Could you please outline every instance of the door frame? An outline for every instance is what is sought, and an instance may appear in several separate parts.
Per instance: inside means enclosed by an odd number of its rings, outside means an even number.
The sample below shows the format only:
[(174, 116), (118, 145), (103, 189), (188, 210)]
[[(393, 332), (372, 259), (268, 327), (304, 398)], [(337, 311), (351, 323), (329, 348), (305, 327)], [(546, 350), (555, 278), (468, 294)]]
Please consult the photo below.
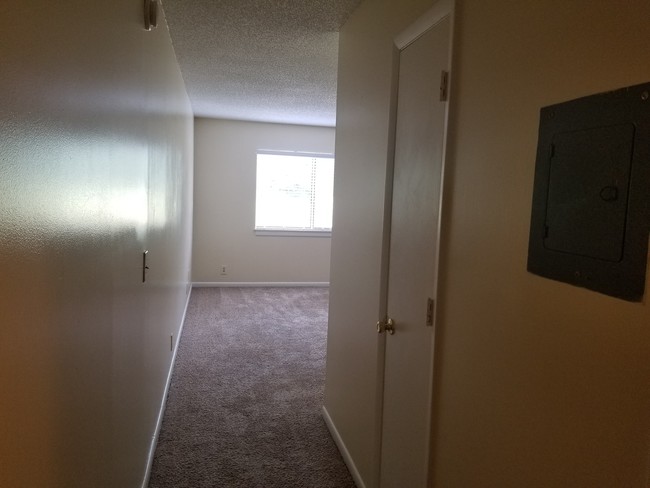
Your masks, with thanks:
[[(454, 99), (452, 89), (454, 57), (455, 23), (455, 0), (437, 0), (433, 6), (405, 29), (393, 38), (393, 61), (390, 100), (389, 132), (387, 150), (387, 166), (385, 186), (384, 216), (382, 240), (382, 254), (380, 284), (380, 301), (379, 318), (384, 321), (387, 317), (388, 291), (388, 278), (392, 213), (393, 183), (395, 156), (398, 88), (399, 88), (399, 68), (400, 52), (418, 39), (447, 16), (450, 21), (448, 69), (447, 100), (444, 113), (444, 131), (442, 139), (441, 176), (440, 185), (439, 212), (435, 258), (436, 274), (434, 278), (434, 330), (432, 335), (433, 359), (430, 366), (430, 373), (433, 383), (430, 387), (429, 408), (431, 413), (429, 420), (429, 462), (427, 480), (427, 486), (431, 487), (433, 482), (434, 416), (434, 395), (436, 388), (435, 364), (437, 355), (436, 338), (439, 334), (439, 298), (440, 254), (445, 206), (447, 181), (446, 177), (449, 155), (448, 151), (450, 107)], [(376, 454), (376, 477), (379, 486), (381, 482), (381, 464), (383, 444), (382, 436), (384, 385), (384, 373), (386, 342), (386, 333), (379, 339), (378, 364), (378, 378), (377, 399), (378, 411), (376, 428), (378, 433), (379, 444)]]

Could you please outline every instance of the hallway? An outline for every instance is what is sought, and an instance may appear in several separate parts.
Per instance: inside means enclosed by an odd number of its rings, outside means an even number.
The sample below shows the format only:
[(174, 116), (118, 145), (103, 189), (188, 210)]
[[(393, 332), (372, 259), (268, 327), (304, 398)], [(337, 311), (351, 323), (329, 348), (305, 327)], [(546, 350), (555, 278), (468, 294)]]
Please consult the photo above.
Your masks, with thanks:
[(150, 488), (184, 487), (273, 488), (353, 488), (354, 484), (320, 414), (323, 392), (328, 300), (328, 288), (193, 288), (172, 378), (165, 414), (152, 469)]
[[(185, 366), (197, 397), (172, 384), (169, 410), (188, 422), (163, 431), (155, 471), (151, 486), (274, 486), (326, 486), (319, 478), (329, 472), (348, 479), (340, 459), (315, 453), (335, 452), (321, 417), (321, 409), (358, 487), (388, 486), (381, 478), (383, 403), (386, 339), (374, 325), (387, 315), (401, 323), (384, 300), (393, 166), (397, 39), (440, 3), (453, 4), (452, 68), (447, 77), (449, 138), (446, 142), (440, 230), (439, 282), (433, 311), (435, 343), (432, 426), (429, 485), (438, 488), (498, 487), (650, 488), (650, 273), (645, 265), (645, 301), (633, 303), (532, 273), (527, 268), (531, 228), (532, 205), (537, 156), (556, 152), (538, 150), (542, 109), (650, 82), (650, 4), (647, 0), (543, 2), (425, 0), (201, 1), (114, 0), (110, 2), (7, 0), (0, 3), (0, 270), (0, 432), (0, 487), (95, 488), (147, 488), (174, 355), (193, 283), (286, 284), (329, 283), (326, 375), (318, 368), (318, 390), (298, 416), (290, 377), (281, 376), (300, 354), (277, 355), (299, 332), (280, 308), (245, 316), (260, 329), (231, 344), (254, 359), (242, 362), (225, 352), (228, 334), (197, 336), (206, 353), (189, 355), (215, 367), (204, 381), (194, 375), (201, 362)], [(280, 251), (290, 237), (254, 235), (255, 150), (333, 152), (336, 158), (330, 262), (317, 277), (293, 273), (297, 260), (315, 261), (307, 245), (296, 245), (288, 263), (223, 238), (238, 228), (257, 243)], [(229, 74), (238, 75), (216, 108), (254, 99), (243, 89), (268, 80), (291, 97), (261, 96), (260, 109), (275, 99), (281, 108), (296, 109), (294, 95), (330, 103), (329, 128), (333, 149), (303, 148), (311, 126), (285, 142), (275, 135), (300, 119), (282, 119), (266, 110), (247, 120), (232, 112), (198, 110), (199, 94), (214, 94), (204, 79), (223, 87)], [(182, 44), (191, 52), (215, 45), (231, 65), (196, 62), (197, 76), (184, 74)], [(324, 77), (293, 68), (290, 58), (312, 63), (321, 53), (336, 72)], [(187, 21), (187, 41), (173, 41), (174, 21), (164, 15), (176, 5)], [(221, 289), (220, 312), (237, 318), (241, 311)], [(643, 136), (638, 156), (650, 145), (650, 124), (634, 126), (634, 137)], [(241, 37), (261, 40), (245, 59), (238, 56)], [(290, 82), (301, 81), (308, 88), (327, 78), (328, 92), (302, 91)], [(201, 211), (217, 236), (203, 247)], [(649, 218), (631, 214), (634, 231), (647, 233)], [(268, 447), (233, 453), (256, 435)], [(240, 36), (199, 26), (211, 17)], [(198, 201), (205, 194), (237, 197), (226, 202)], [(640, 93), (644, 117), (650, 117), (650, 95)], [(149, 29), (153, 4), (160, 6), (157, 28)], [(221, 178), (209, 179), (203, 168), (222, 168)], [(229, 365), (235, 371), (228, 384), (220, 384)], [(273, 68), (270, 76), (258, 71), (261, 61)], [(192, 15), (188, 4), (211, 6)], [(276, 264), (288, 273), (284, 276), (269, 272)], [(419, 301), (422, 317), (430, 310), (428, 302)], [(267, 387), (256, 399), (252, 385)], [(213, 8), (226, 8), (228, 15), (213, 15)], [(208, 480), (218, 472), (232, 478)], [(307, 116), (320, 113), (307, 103)], [(321, 11), (303, 16), (307, 6)], [(207, 43), (206, 31), (220, 39)], [(216, 290), (196, 290), (195, 298)], [(332, 16), (335, 5), (348, 8)], [(183, 345), (177, 372), (183, 370)]]

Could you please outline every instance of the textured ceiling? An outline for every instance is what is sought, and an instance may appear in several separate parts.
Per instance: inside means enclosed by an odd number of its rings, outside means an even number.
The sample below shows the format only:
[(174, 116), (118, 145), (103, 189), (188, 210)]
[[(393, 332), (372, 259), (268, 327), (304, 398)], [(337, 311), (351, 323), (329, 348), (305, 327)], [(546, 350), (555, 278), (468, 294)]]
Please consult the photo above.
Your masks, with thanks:
[(195, 116), (312, 125), (335, 126), (338, 30), (361, 0), (163, 0), (164, 11)]

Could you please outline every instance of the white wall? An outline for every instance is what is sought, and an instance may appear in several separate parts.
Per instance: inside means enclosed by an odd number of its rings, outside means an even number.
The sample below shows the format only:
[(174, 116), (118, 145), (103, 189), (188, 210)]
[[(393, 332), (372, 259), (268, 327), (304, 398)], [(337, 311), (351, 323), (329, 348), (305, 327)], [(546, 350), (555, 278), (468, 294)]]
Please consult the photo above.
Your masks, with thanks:
[[(185, 305), (190, 268), (192, 184), (192, 115), (165, 23), (152, 32), (143, 31), (142, 2), (119, 0), (108, 2), (67, 1), (56, 2), (5, 0), (0, 6), (0, 209), (0, 433), (0, 485), (4, 487), (138, 487), (142, 482), (171, 359), (170, 334), (176, 339)], [(148, 248), (150, 269), (147, 284), (141, 283), (141, 255)]]
[[(195, 169), (193, 282), (329, 282), (330, 237), (286, 237), (258, 236), (254, 235), (255, 203), (256, 154), (257, 149), (307, 151), (323, 153), (334, 153), (334, 128), (232, 121), (198, 118), (195, 122)], [(220, 275), (221, 265), (227, 265), (227, 276)]]
[[(650, 36), (650, 4), (644, 0), (514, 2), (506, 0), (465, 0), (457, 2), (456, 53), (452, 82), (451, 137), (445, 201), (438, 324), (438, 351), (435, 417), (434, 486), (447, 488), (490, 487), (648, 488), (650, 468), (650, 311), (646, 303), (630, 303), (526, 273), (526, 262), (539, 110), (542, 106), (606, 90), (649, 81)], [(372, 326), (380, 314), (380, 266), (391, 69), (391, 37), (433, 3), (424, 1), (379, 0), (363, 3), (341, 31), (337, 123), (337, 164), (331, 276), (327, 377), (325, 404), (367, 487), (377, 487), (377, 398), (382, 350)]]

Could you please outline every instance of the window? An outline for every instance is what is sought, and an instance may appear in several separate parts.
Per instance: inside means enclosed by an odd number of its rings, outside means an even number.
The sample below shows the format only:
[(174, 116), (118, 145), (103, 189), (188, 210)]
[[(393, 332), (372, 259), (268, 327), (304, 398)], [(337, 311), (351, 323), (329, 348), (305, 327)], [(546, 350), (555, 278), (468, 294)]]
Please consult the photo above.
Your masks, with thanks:
[(310, 233), (314, 235), (330, 235), (332, 224), (334, 158), (330, 155), (316, 154), (269, 152), (257, 151), (257, 174), (255, 228), (256, 234)]

